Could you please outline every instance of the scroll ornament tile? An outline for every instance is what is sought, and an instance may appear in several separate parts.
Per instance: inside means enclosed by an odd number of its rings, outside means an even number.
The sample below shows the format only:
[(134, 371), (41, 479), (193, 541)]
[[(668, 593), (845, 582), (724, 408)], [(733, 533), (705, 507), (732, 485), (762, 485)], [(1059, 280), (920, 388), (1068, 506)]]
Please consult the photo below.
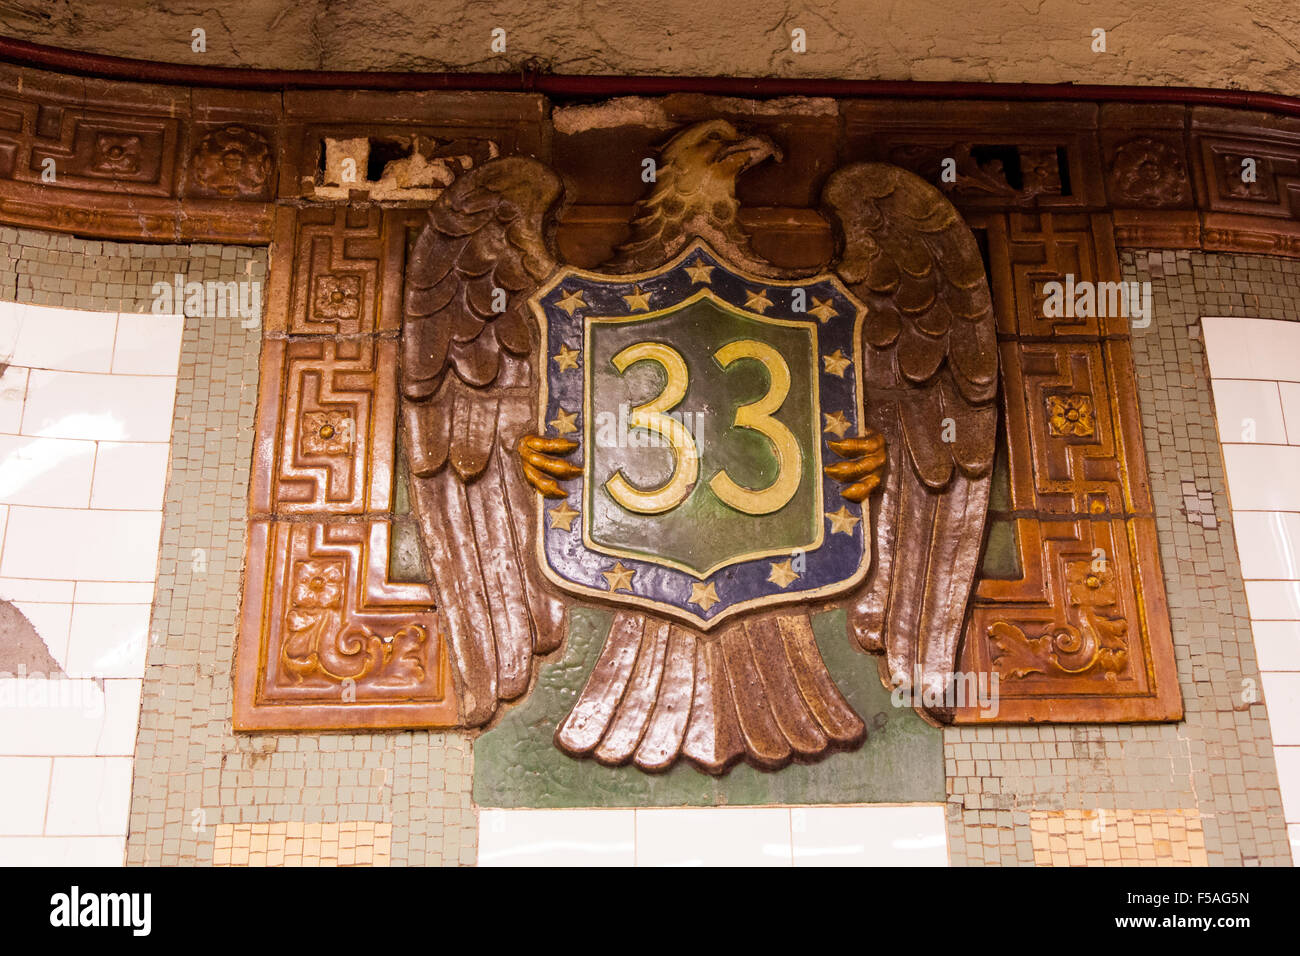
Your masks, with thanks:
[(343, 608), (349, 565), (345, 560), (298, 560), (293, 566), (289, 609), (286, 616), (287, 636), (281, 647), (281, 666), (297, 682), (317, 676), (339, 683), (364, 681), (371, 676), (403, 686), (419, 686), (427, 676), (428, 633), (421, 624), (405, 624), (382, 636), (366, 629), (346, 626)]
[(1066, 565), (1067, 621), (1057, 623), (1038, 637), (1030, 638), (1020, 626), (1004, 621), (995, 622), (989, 629), (990, 644), (996, 649), (992, 659), (1003, 679), (1025, 679), (1035, 674), (1062, 677), (1097, 675), (1114, 682), (1128, 665), (1127, 623), (1118, 614), (1119, 595), (1111, 572), (1102, 561), (1072, 561)]
[(449, 665), (427, 586), (390, 581), (388, 573), (389, 529), (387, 521), (256, 521), (252, 523), (236, 682), (235, 726), (243, 730), (347, 727), (444, 726), (456, 723), (456, 704), (451, 688)]

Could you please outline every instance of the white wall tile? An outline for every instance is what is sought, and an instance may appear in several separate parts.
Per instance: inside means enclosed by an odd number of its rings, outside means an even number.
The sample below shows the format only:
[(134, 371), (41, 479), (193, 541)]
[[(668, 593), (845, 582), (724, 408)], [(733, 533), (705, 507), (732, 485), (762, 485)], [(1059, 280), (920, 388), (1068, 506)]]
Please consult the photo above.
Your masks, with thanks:
[(150, 606), (123, 604), (76, 604), (73, 609), (68, 648), (67, 673), (74, 677), (106, 677), (143, 678), (149, 638)]
[(1225, 444), (1223, 448), (1231, 505), (1234, 510), (1300, 511), (1300, 446), (1276, 446)]
[(10, 365), (0, 374), (0, 433), (9, 434), (18, 434), (21, 424), (22, 412), (29, 372), (26, 368)]
[(119, 867), (124, 866), (125, 852), (125, 836), (107, 837), (0, 837), (0, 866)]
[(139, 718), (141, 680), (107, 679), (100, 684), (92, 680), (0, 678), (0, 755), (96, 755), (129, 756), (133, 753)]
[[(153, 583), (94, 582), (80, 581), (75, 584), (75, 599), (76, 603), (103, 604), (152, 604), (155, 587)], [(0, 579), (0, 587), (4, 580)]]
[(1261, 671), (1300, 671), (1300, 621), (1253, 621), (1251, 627), (1254, 637), (1258, 663)]
[(63, 579), (151, 582), (155, 580), (162, 515), (157, 512), (92, 511), (35, 508), (11, 506), (3, 553), (0, 557), (0, 576)]
[(81, 312), (0, 303), (0, 359), (9, 363), (0, 380), (0, 595), (22, 610), (65, 671), (95, 674), (104, 680), (0, 678), (0, 846), (0, 863), (121, 865), (150, 612), (153, 595), (183, 321), (180, 317)]
[(142, 692), (142, 679), (107, 679), (102, 682), (105, 698), (105, 702), (100, 735), (94, 745), (94, 753), (106, 756), (134, 756), (137, 733), (139, 727)]
[(1288, 746), (1275, 746), (1274, 751), (1285, 818), (1286, 822), (1300, 824), (1300, 747)]
[(0, 361), (11, 362), (21, 328), (24, 305), (15, 302), (3, 301), (0, 305)]
[(89, 504), (91, 480), (95, 462), (95, 443), (90, 441), (0, 435), (0, 502), (63, 508), (85, 508)]
[(117, 313), (83, 311), (24, 304), (18, 337), (11, 363), (29, 368), (81, 372), (108, 372), (111, 368), (117, 319)]
[(673, 808), (636, 810), (637, 866), (790, 866), (792, 861), (791, 850), (790, 815), (787, 808)]
[(1262, 443), (1285, 444), (1287, 439), (1278, 384), (1272, 381), (1214, 380), (1212, 389), (1220, 439), (1223, 443)]
[(150, 313), (123, 313), (119, 315), (112, 371), (118, 373), (175, 376), (178, 370), (183, 330), (183, 317), (178, 315), (157, 315)]
[(46, 757), (0, 757), (0, 823), (0, 836), (38, 835), (43, 832), (51, 771), (51, 759)]
[(97, 740), (105, 722), (106, 692), (92, 680), (74, 681), (62, 679), (0, 677), (0, 755), (26, 755), (95, 754)]
[(76, 585), (71, 581), (61, 581), (0, 577), (0, 600), (52, 603), (72, 603)]
[(1252, 620), (1300, 620), (1300, 581), (1259, 581), (1249, 580), (1245, 582), (1248, 605)]
[(479, 866), (629, 866), (634, 863), (636, 830), (633, 809), (555, 810), (520, 810), (486, 809), (479, 812)]
[[(1223, 449), (1239, 555), (1241, 559), (1255, 643), (1274, 742), (1274, 751), (1284, 809), (1294, 854), (1300, 851), (1300, 582), (1300, 515), (1280, 513), (1300, 511), (1300, 456), (1300, 360), (1300, 322), (1208, 318), (1203, 320), (1204, 339), (1211, 372), (1221, 438), (1227, 442), (1241, 441), (1239, 419), (1234, 430), (1232, 419), (1259, 413), (1257, 440), (1276, 433), (1268, 380), (1277, 385), (1284, 430), (1290, 445), (1285, 448), (1225, 443)], [(1218, 378), (1262, 380), (1262, 384), (1225, 383)]]
[(1281, 320), (1207, 317), (1202, 320), (1203, 333), (1212, 377), (1285, 381), (1300, 381), (1300, 363), (1295, 362), (1295, 356), (1300, 355), (1300, 323)]
[(99, 442), (94, 472), (93, 487), (90, 503), (92, 508), (162, 510), (168, 465), (169, 446), (161, 443), (131, 443)]
[(943, 806), (859, 806), (855, 807), (811, 807), (791, 809), (794, 866), (948, 866), (946, 819)]
[(1289, 443), (1300, 445), (1300, 384), (1289, 382), (1283, 382), (1278, 385)]
[(1254, 319), (1249, 321), (1244, 332), (1256, 378), (1288, 382), (1300, 382), (1300, 362), (1296, 361), (1300, 353), (1300, 324), (1295, 321)]
[(1300, 673), (1263, 672), (1261, 677), (1274, 744), (1280, 746), (1300, 746)]
[(1260, 512), (1243, 511), (1234, 513), (1233, 519), (1243, 578), (1248, 579), (1300, 579), (1300, 514), (1284, 512)]
[(175, 397), (175, 377), (102, 375), (34, 370), (29, 377), (22, 429), (24, 435), (118, 441), (169, 442)]
[(56, 757), (54, 761), (45, 831), (47, 835), (87, 836), (120, 835), (127, 833), (133, 760), (128, 757)]
[(1204, 317), (1202, 321), (1202, 334), (1211, 376), (1214, 380), (1223, 378), (1248, 379), (1256, 378), (1250, 359), (1250, 352), (1245, 336), (1241, 334), (1239, 324), (1248, 320), (1226, 317)]

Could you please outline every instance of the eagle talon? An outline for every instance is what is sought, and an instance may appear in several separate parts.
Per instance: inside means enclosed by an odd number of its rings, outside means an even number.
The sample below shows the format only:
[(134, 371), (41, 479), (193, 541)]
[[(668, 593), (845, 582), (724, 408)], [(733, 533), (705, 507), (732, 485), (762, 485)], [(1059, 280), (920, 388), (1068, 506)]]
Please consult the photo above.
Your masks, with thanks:
[(518, 450), (524, 474), (528, 482), (545, 497), (564, 498), (567, 494), (555, 479), (569, 479), (580, 477), (583, 472), (581, 467), (556, 456), (568, 454), (577, 449), (579, 443), (561, 437), (549, 438), (533, 435), (526, 435), (520, 441)]
[(843, 498), (856, 503), (861, 503), (880, 485), (887, 460), (884, 437), (872, 429), (867, 429), (865, 435), (828, 442), (829, 449), (847, 460), (826, 465), (824, 471), (826, 475), (839, 482), (850, 483), (840, 492)]

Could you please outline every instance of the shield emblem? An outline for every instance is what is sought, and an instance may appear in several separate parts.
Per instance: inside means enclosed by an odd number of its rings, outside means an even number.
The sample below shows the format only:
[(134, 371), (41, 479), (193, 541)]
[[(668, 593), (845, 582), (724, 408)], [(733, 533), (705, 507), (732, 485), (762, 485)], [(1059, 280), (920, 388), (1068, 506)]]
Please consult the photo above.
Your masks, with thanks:
[(579, 442), (583, 475), (562, 483), (565, 499), (539, 499), (538, 560), (549, 579), (572, 594), (655, 610), (705, 630), (742, 610), (831, 596), (860, 582), (870, 562), (869, 510), (839, 497), (839, 485), (822, 473), (827, 441), (859, 434), (862, 403), (860, 328), (866, 309), (830, 274), (793, 282), (769, 280), (731, 266), (703, 242), (696, 242), (675, 259), (651, 273), (611, 276), (565, 267), (530, 300), (541, 327), (539, 434)]

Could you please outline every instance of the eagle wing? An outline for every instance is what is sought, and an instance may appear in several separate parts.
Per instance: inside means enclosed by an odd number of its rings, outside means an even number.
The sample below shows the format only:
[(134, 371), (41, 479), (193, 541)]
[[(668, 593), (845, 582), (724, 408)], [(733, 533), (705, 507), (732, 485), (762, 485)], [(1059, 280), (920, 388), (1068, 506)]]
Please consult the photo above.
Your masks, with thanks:
[[(869, 308), (862, 334), (866, 421), (885, 437), (888, 451), (887, 477), (876, 507), (877, 556), (871, 574), (849, 608), (850, 634), (864, 650), (884, 653), (889, 685), (907, 687), (940, 702), (951, 678), (981, 550), (996, 437), (997, 341), (991, 300), (980, 252), (970, 231), (948, 200), (932, 186), (904, 170), (886, 164), (860, 163), (835, 171), (823, 191), (823, 204), (837, 230), (841, 252), (835, 270)], [(941, 722), (951, 717), (947, 708), (926, 708)]]
[(463, 722), (473, 727), (490, 721), (501, 701), (515, 700), (529, 688), (534, 656), (554, 650), (561, 641), (565, 605), (544, 584), (526, 541), (536, 501), (511, 453), (535, 419), (536, 385), (532, 359), (536, 338), (526, 299), (557, 266), (543, 234), (563, 191), (558, 177), (539, 162), (519, 156), (491, 161), (459, 178), (435, 203), (414, 246), (407, 271), (401, 369), (401, 402), (413, 497), (443, 623), (458, 674)]

